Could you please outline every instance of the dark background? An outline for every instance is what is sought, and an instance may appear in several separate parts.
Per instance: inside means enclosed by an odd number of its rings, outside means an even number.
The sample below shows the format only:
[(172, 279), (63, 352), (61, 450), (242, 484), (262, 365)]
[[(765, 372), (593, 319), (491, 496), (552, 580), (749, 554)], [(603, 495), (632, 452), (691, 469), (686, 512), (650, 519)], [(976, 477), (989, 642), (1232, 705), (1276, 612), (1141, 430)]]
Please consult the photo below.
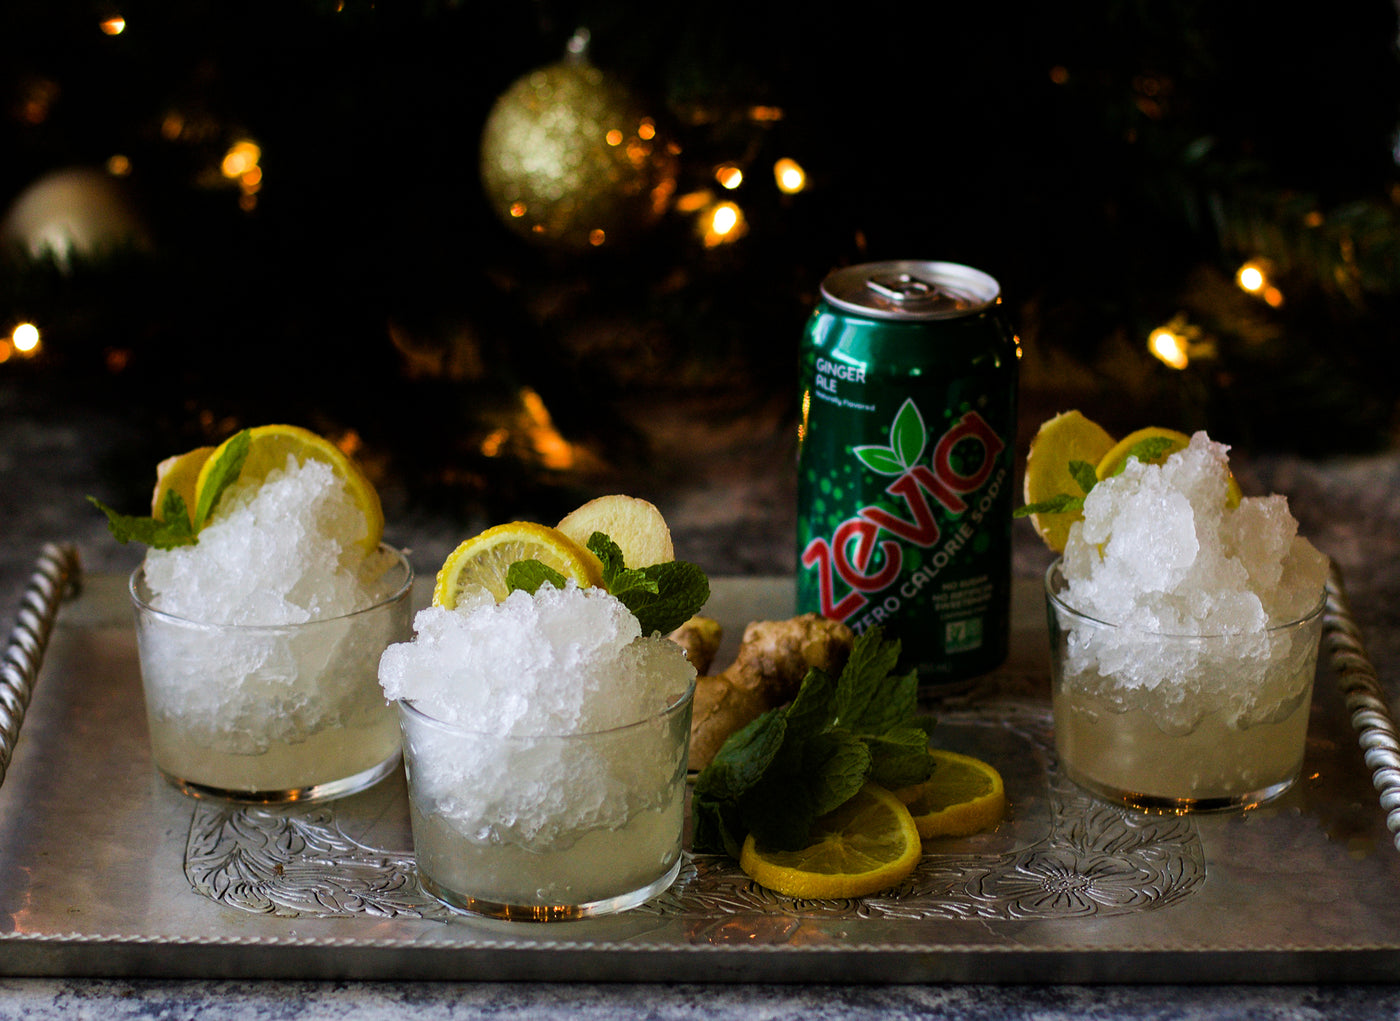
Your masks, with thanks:
[[(6, 0), (0, 25), (0, 210), (53, 171), (124, 161), (122, 205), (142, 229), (114, 229), (64, 261), (25, 250), (12, 229), (0, 279), (0, 317), (41, 327), (42, 350), (0, 364), (16, 408), (113, 413), (142, 439), (108, 456), (109, 498), (141, 501), (155, 459), (265, 420), (307, 423), (356, 449), (398, 510), (467, 506), (487, 517), (543, 516), (610, 485), (645, 491), (692, 469), (678, 453), (725, 458), (742, 444), (789, 444), (797, 343), (823, 274), (837, 265), (895, 257), (965, 261), (997, 276), (1025, 347), (1023, 432), (1048, 413), (1075, 405), (1115, 430), (1151, 422), (1211, 432), (1241, 447), (1318, 455), (1383, 448), (1396, 436), (1397, 237), (1395, 134), (1400, 115), (1395, 8), (1385, 0), (1298, 4), (1113, 1), (1011, 7), (936, 3), (873, 5), (833, 14), (761, 0), (734, 6), (326, 0), (63, 2)], [(673, 203), (654, 221), (611, 213), (609, 244), (585, 250), (512, 232), (481, 183), (482, 127), (494, 104), (525, 73), (558, 63), (579, 26), (591, 32), (590, 62), (654, 118), (676, 155)], [(707, 192), (743, 207), (748, 233), (731, 243), (705, 248), (681, 197)], [(1205, 345), (1185, 370), (1170, 369), (1147, 352), (1147, 334), (1177, 316)], [(248, 196), (218, 168), (241, 138), (260, 146), (262, 181)], [(1266, 257), (1285, 301), (1273, 308), (1232, 284), (1237, 266)], [(779, 194), (769, 168), (788, 155), (809, 174), (801, 194)], [(618, 185), (595, 176), (577, 185), (582, 209), (602, 207)], [(744, 186), (721, 195), (713, 171), (727, 161), (745, 169)], [(99, 30), (115, 14), (127, 24), (118, 36)]]

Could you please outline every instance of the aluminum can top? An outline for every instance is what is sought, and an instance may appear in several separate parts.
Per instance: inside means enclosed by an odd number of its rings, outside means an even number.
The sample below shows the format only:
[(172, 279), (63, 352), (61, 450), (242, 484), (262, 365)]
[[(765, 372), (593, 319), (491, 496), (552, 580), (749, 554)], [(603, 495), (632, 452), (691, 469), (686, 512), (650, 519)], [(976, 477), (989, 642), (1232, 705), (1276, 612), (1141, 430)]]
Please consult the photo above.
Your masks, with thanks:
[(926, 321), (958, 318), (976, 313), (1000, 301), (1000, 285), (991, 275), (964, 265), (948, 262), (902, 260), (862, 264), (835, 270), (824, 279), (820, 289), (824, 299), (835, 308), (869, 318), (897, 321)]

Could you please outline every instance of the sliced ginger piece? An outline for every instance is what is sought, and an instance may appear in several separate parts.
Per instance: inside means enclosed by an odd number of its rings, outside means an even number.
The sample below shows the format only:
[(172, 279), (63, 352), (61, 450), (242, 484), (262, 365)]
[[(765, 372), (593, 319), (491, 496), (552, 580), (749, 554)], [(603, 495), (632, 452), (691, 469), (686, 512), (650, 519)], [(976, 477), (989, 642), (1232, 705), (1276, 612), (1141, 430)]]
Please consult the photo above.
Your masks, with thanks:
[(620, 548), (626, 568), (641, 568), (674, 560), (674, 549), (669, 528), (659, 510), (647, 500), (624, 495), (609, 495), (596, 498), (576, 509), (559, 522), (557, 528), (580, 546), (586, 547), (593, 532), (603, 532)]

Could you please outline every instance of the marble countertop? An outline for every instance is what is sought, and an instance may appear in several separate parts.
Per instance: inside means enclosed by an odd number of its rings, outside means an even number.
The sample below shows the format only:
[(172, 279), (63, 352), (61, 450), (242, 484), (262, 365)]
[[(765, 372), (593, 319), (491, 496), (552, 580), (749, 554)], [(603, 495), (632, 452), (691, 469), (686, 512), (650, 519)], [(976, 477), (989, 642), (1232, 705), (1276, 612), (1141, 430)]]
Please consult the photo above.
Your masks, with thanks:
[[(504, 1016), (591, 1018), (1029, 1018), (1256, 1018), (1295, 1021), (1327, 1017), (1394, 1018), (1400, 1015), (1400, 985), (1196, 986), (1183, 974), (1181, 986), (1021, 986), (1017, 985), (847, 986), (219, 981), (34, 978), (0, 978), (0, 1017), (41, 1021), (75, 1018), (269, 1021), (293, 1016), (361, 1020), (413, 1017), (422, 1021)], [(82, 494), (107, 492), (109, 466), (133, 435), (120, 416), (40, 403), (0, 380), (0, 624), (8, 632), (17, 600), (43, 542), (75, 541), (88, 571), (126, 571), (138, 554), (115, 545)], [(1392, 699), (1400, 681), (1400, 451), (1316, 460), (1277, 455), (1236, 461), (1245, 491), (1286, 493), (1306, 535), (1339, 564), (1369, 652)], [(793, 521), (789, 448), (784, 442), (719, 440), (681, 484), (648, 491), (672, 522), (678, 552), (718, 574), (771, 574), (790, 570)], [(462, 523), (418, 515), (388, 538), (413, 549), (418, 570), (432, 569), (459, 536)], [(1018, 526), (1014, 570), (1024, 576), (1042, 571), (1047, 558), (1026, 527)]]
[(522, 1017), (576, 1021), (616, 1021), (633, 1017), (653, 1021), (836, 1021), (908, 1021), (932, 1019), (1078, 1021), (1129, 1018), (1163, 1021), (1234, 1019), (1253, 1021), (1316, 1021), (1333, 1018), (1393, 1018), (1400, 1014), (1400, 988), (1364, 986), (934, 986), (600, 985), (412, 983), (182, 982), (88, 980), (0, 979), (0, 1016), (28, 1021), (274, 1021), (292, 1018), (334, 1019), (338, 1021), (469, 1021), (480, 1018)]

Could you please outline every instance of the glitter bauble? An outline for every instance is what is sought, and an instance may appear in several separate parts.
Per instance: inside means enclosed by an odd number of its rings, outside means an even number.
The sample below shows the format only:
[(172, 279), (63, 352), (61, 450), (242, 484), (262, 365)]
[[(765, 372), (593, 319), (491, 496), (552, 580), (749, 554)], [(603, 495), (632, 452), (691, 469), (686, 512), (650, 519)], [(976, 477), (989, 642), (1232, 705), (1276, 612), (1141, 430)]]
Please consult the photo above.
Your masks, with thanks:
[(661, 138), (656, 119), (643, 110), (632, 94), (598, 68), (574, 58), (532, 72), (515, 81), (496, 101), (484, 127), (481, 149), (481, 175), (488, 199), (508, 227), (532, 241), (572, 249), (617, 245), (629, 241), (656, 223), (666, 210), (677, 186), (677, 151)]

